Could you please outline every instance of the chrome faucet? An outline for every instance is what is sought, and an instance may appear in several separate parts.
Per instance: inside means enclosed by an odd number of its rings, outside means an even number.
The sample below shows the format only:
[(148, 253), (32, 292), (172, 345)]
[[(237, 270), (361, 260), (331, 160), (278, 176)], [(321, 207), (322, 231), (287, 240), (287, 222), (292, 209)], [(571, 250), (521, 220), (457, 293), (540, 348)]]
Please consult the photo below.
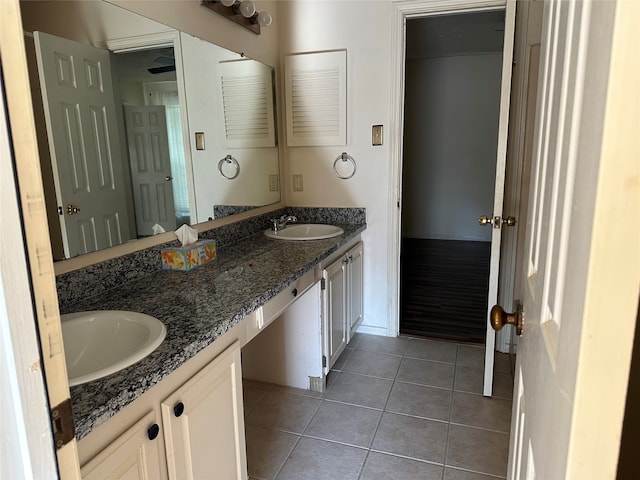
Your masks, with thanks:
[(276, 232), (285, 228), (288, 223), (292, 223), (297, 222), (297, 218), (294, 216), (290, 215), (288, 216), (284, 215), (277, 219), (271, 219), (272, 225), (272, 229), (275, 233)]

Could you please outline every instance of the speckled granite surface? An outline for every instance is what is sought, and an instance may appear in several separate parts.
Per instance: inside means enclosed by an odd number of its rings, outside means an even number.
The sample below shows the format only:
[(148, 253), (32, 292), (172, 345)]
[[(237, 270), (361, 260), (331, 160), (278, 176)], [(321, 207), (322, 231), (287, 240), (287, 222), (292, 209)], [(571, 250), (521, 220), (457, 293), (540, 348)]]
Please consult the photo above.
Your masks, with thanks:
[(292, 242), (268, 239), (261, 232), (219, 250), (218, 261), (187, 273), (158, 270), (100, 294), (72, 304), (61, 304), (61, 313), (99, 309), (130, 310), (152, 315), (162, 321), (167, 329), (166, 339), (154, 352), (141, 361), (108, 377), (71, 388), (76, 435), (79, 440), (111, 417), (239, 322), (247, 315), (268, 301), (306, 272), (343, 246), (365, 229), (364, 223), (339, 225), (346, 231), (343, 235), (327, 240)]
[[(123, 284), (146, 276), (161, 269), (160, 251), (163, 247), (180, 245), (177, 240), (172, 242), (133, 253), (55, 277), (60, 308), (66, 308), (85, 298), (103, 294), (111, 289)], [(364, 208), (287, 207), (204, 232), (199, 235), (200, 239), (210, 238), (215, 239), (218, 249), (231, 245), (270, 227), (270, 219), (286, 215), (296, 215), (299, 222), (341, 224), (366, 224), (366, 212)]]

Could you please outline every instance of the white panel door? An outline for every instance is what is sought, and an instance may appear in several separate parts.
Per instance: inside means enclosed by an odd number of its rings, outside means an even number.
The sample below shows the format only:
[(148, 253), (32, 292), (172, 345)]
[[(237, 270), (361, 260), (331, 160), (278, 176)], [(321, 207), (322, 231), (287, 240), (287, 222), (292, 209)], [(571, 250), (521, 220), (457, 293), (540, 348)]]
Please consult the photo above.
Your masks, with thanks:
[[(615, 478), (637, 306), (640, 274), (640, 223), (636, 214), (640, 209), (639, 165), (637, 156), (638, 58), (632, 61), (637, 76), (629, 78), (628, 71), (633, 70), (626, 60), (637, 48), (640, 7), (632, 2), (573, 2), (551, 0), (545, 2), (536, 126), (523, 275), (524, 330), (518, 346), (508, 474), (512, 479)], [(612, 41), (615, 21), (625, 26), (619, 43)], [(635, 10), (635, 21), (621, 10)], [(626, 52), (616, 56), (615, 46)]]
[(169, 148), (165, 110), (164, 106), (125, 106), (125, 121), (135, 209), (137, 235), (153, 235), (153, 226), (158, 223), (167, 231), (172, 231), (176, 229), (176, 220)]
[(130, 239), (124, 187), (123, 167), (117, 126), (109, 57), (109, 52), (40, 32), (34, 32), (38, 66), (58, 204), (65, 255), (67, 258), (120, 244)]
[[(505, 26), (502, 68), (500, 102), (497, 146), (496, 169), (492, 218), (494, 219), (492, 225), (490, 267), (489, 277), (488, 300), (487, 304), (489, 309), (498, 301), (498, 289), (502, 233), (503, 223), (502, 224), (507, 144), (513, 53), (513, 47), (515, 31), (515, 18), (516, 2), (512, 0), (507, 0), (505, 11)], [(493, 388), (493, 375), (496, 337), (495, 333), (488, 320), (489, 314), (487, 310), (483, 394), (491, 397)]]

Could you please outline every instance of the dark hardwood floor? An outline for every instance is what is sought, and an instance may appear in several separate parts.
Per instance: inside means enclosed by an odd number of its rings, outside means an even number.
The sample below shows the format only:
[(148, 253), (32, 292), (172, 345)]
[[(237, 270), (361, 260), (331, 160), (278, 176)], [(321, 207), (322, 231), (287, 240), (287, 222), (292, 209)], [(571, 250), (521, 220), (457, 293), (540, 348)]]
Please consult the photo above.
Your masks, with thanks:
[(485, 319), (487, 304), (490, 251), (490, 242), (438, 240), (403, 238), (401, 254), (401, 314), (400, 329), (401, 333), (435, 338), (484, 344), (486, 332)]

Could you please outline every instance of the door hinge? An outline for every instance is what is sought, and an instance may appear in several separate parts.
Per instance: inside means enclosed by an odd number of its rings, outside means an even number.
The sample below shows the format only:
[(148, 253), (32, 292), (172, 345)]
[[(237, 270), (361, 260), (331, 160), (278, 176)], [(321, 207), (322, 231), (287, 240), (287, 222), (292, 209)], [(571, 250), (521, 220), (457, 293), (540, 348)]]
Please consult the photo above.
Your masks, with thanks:
[(321, 286), (321, 290), (325, 290), (326, 288), (326, 282), (325, 278), (322, 278), (320, 284), (321, 282), (320, 288)]
[(52, 427), (56, 449), (60, 449), (75, 437), (75, 430), (72, 411), (71, 402), (70, 398), (65, 400), (51, 410)]
[(327, 358), (324, 354), (322, 357), (322, 367), (325, 368), (327, 367)]

